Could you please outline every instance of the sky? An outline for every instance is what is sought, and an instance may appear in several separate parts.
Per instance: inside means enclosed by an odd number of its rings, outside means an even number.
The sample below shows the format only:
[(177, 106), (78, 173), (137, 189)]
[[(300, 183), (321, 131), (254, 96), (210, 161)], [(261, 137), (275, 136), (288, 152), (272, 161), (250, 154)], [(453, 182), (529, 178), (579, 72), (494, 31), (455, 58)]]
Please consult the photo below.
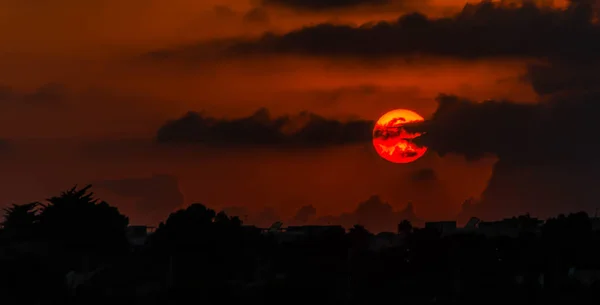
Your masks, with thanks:
[[(132, 223), (157, 224), (171, 212), (195, 202), (238, 215), (248, 222), (267, 226), (278, 218), (287, 223), (370, 222), (372, 230), (393, 230), (396, 220), (388, 216), (412, 203), (417, 216), (429, 220), (476, 217), (495, 219), (527, 212), (542, 217), (583, 210), (594, 214), (600, 194), (593, 185), (598, 180), (594, 136), (599, 80), (600, 29), (598, 23), (598, 0), (544, 1), (377, 0), (185, 0), (157, 1), (75, 0), (36, 1), (0, 0), (0, 169), (0, 205), (41, 200), (76, 185), (92, 184), (97, 195), (130, 216)], [(411, 164), (391, 164), (375, 154), (368, 135), (375, 119), (395, 108), (412, 109), (427, 120), (415, 128), (428, 132), (422, 139), (429, 148), (425, 156)], [(204, 128), (211, 119), (221, 121), (220, 130)], [(471, 197), (473, 204), (462, 204)]]

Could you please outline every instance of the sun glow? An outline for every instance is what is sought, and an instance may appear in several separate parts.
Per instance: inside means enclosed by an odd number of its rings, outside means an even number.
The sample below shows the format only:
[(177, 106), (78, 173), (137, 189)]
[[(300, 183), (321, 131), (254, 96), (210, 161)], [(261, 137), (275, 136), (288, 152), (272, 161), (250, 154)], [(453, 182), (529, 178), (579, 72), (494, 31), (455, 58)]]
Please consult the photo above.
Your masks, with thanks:
[(412, 140), (420, 136), (422, 133), (411, 133), (406, 131), (403, 126), (409, 123), (421, 122), (425, 120), (418, 114), (412, 111), (404, 109), (397, 109), (384, 114), (376, 123), (373, 132), (373, 145), (379, 155), (383, 158), (394, 163), (410, 163), (420, 158), (427, 151), (427, 147), (417, 145)]

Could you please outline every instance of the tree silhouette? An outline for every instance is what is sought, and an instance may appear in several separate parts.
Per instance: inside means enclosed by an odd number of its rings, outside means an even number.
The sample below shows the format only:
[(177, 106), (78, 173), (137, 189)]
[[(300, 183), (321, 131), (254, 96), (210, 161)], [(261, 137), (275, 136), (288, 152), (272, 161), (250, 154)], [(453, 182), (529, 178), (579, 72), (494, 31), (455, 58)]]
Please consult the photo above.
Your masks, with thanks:
[[(199, 298), (204, 305), (222, 303), (225, 298), (234, 303), (255, 302), (274, 304), (285, 298), (287, 304), (388, 304), (390, 289), (398, 289), (404, 303), (419, 304), (428, 302), (476, 304), (483, 300), (492, 304), (504, 304), (534, 300), (543, 303), (566, 300), (579, 304), (597, 303), (599, 282), (591, 283), (600, 250), (600, 234), (592, 229), (593, 220), (584, 212), (550, 218), (538, 232), (539, 221), (527, 214), (507, 219), (509, 234), (502, 236), (489, 236), (474, 226), (469, 230), (442, 236), (438, 230), (413, 228), (406, 216), (398, 225), (398, 232), (410, 232), (403, 244), (381, 250), (370, 246), (373, 235), (363, 225), (355, 225), (346, 232), (342, 227), (304, 228), (263, 235), (260, 228), (244, 226), (239, 219), (197, 203), (172, 213), (149, 238), (147, 246), (129, 253), (125, 235), (128, 219), (115, 208), (94, 198), (89, 185), (81, 189), (76, 186), (44, 202), (7, 206), (2, 224), (1, 236), (10, 242), (0, 244), (0, 268), (6, 276), (0, 277), (0, 294), (6, 304), (79, 304), (137, 303), (142, 304), (187, 304), (190, 298)], [(75, 296), (66, 297), (65, 277), (71, 284), (84, 282), (75, 289)], [(522, 230), (517, 237), (511, 236), (516, 225)], [(544, 275), (544, 287), (539, 286), (540, 273)]]
[[(5, 209), (4, 232), (13, 237), (18, 237), (18, 241), (24, 241), (11, 248), (12, 256), (9, 261), (3, 260), (4, 265), (2, 269), (15, 276), (7, 283), (3, 283), (6, 288), (3, 298), (7, 300), (17, 300), (17, 302), (56, 301), (62, 298), (66, 273), (70, 270), (95, 269), (97, 265), (110, 263), (118, 259), (128, 248), (125, 232), (128, 222), (127, 218), (119, 213), (117, 209), (103, 202), (98, 202), (89, 191), (90, 186), (78, 190), (76, 186), (58, 196), (47, 199), (47, 204), (35, 203), (14, 206)], [(36, 287), (33, 292), (31, 287)]]
[(587, 213), (582, 212), (567, 215), (561, 215), (555, 218), (548, 219), (542, 228), (542, 237), (545, 243), (546, 249), (558, 268), (565, 269), (576, 264), (580, 264), (595, 258), (589, 258), (592, 243), (588, 242), (592, 239), (593, 234), (591, 221)]
[(525, 213), (527, 214), (516, 216), (518, 217), (512, 217), (511, 219), (517, 226), (521, 232), (529, 232), (534, 231), (539, 228), (538, 227), (539, 224), (538, 219), (534, 218), (528, 213)]
[(357, 224), (350, 228), (348, 234), (369, 235), (371, 234), (364, 226)]
[(565, 242), (574, 243), (578, 242), (590, 236), (592, 232), (592, 223), (587, 213), (583, 212), (579, 212), (566, 216), (562, 214), (555, 218), (548, 219), (542, 228), (543, 236), (550, 239), (558, 239)]
[(244, 268), (253, 268), (253, 263), (246, 255), (246, 242), (252, 240), (245, 237), (239, 218), (227, 216), (224, 212), (218, 213), (199, 203), (195, 203), (184, 209), (172, 213), (165, 222), (160, 224), (150, 241), (151, 248), (164, 258), (169, 257), (170, 267), (173, 271), (173, 281), (178, 297), (186, 298), (191, 294), (195, 294), (200, 290), (213, 292), (227, 290), (227, 281), (235, 279), (245, 272)]
[[(30, 242), (36, 240), (36, 229), (39, 203), (35, 202), (21, 205), (14, 204), (10, 207), (4, 209), (5, 212), (2, 231), (4, 256), (0, 256), (1, 268), (4, 274), (13, 276), (4, 276), (0, 282), (0, 294), (2, 294), (3, 301), (9, 303), (32, 303), (44, 296), (48, 296), (44, 290), (50, 286), (48, 285), (44, 286), (45, 282), (44, 273), (39, 271), (43, 269), (44, 262), (30, 253), (36, 248)], [(31, 287), (38, 285), (43, 286), (33, 292)]]
[(74, 264), (67, 263), (68, 268), (78, 268), (78, 261), (82, 258), (95, 258), (98, 263), (103, 261), (127, 250), (128, 245), (125, 233), (128, 223), (128, 218), (120, 213), (117, 208), (109, 206), (106, 202), (95, 199), (93, 192), (89, 192), (91, 185), (79, 189), (75, 186), (57, 196), (47, 199), (48, 204), (44, 205), (39, 216), (39, 226), (42, 236), (51, 244), (55, 254), (60, 256), (63, 260), (75, 260)]
[(213, 210), (199, 203), (195, 203), (184, 209), (179, 210), (171, 214), (165, 222), (160, 224), (152, 239), (155, 247), (174, 252), (192, 251), (206, 249), (207, 246), (222, 242), (222, 238), (228, 238), (237, 237), (241, 232), (242, 221), (237, 217), (229, 217), (223, 212), (217, 213)]
[(410, 234), (412, 231), (413, 227), (410, 221), (408, 220), (402, 220), (398, 226), (398, 229), (399, 233)]
[(15, 204), (8, 208), (4, 209), (5, 213), (2, 225), (4, 237), (12, 241), (19, 241), (28, 240), (34, 237), (35, 231), (35, 227), (37, 223), (40, 203), (38, 202), (34, 202), (32, 203), (19, 205)]
[(352, 247), (357, 251), (363, 251), (368, 249), (371, 237), (374, 235), (368, 231), (364, 226), (360, 225), (355, 225), (351, 228), (350, 228), (347, 234), (348, 239)]

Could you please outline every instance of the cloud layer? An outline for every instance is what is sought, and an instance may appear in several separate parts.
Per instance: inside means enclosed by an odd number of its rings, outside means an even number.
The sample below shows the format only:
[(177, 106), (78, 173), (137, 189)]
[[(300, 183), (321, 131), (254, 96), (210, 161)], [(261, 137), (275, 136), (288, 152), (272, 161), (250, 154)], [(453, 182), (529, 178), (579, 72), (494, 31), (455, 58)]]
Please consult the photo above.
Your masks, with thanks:
[(478, 4), (467, 4), (460, 13), (450, 18), (431, 18), (419, 13), (415, 13), (404, 15), (394, 22), (379, 22), (375, 24), (367, 24), (357, 27), (325, 23), (307, 27), (284, 34), (268, 34), (257, 40), (238, 44), (230, 50), (238, 54), (258, 53), (295, 54), (325, 56), (377, 57), (422, 54), (467, 58), (516, 56), (521, 57), (597, 57), (600, 52), (600, 26), (592, 22), (594, 14), (594, 5), (589, 1), (575, 1), (565, 10), (548, 7), (537, 7), (529, 1), (520, 6), (506, 5), (485, 1)]
[(592, 61), (576, 61), (572, 60), (552, 60), (543, 64), (533, 64), (528, 67), (527, 73), (524, 77), (525, 80), (530, 82), (535, 92), (541, 95), (549, 95), (561, 92), (584, 91), (592, 91), (600, 88), (600, 78), (598, 74), (600, 70), (600, 62), (596, 60)]
[(341, 225), (348, 229), (357, 224), (363, 225), (369, 230), (376, 233), (387, 231), (388, 232), (396, 232), (398, 223), (403, 220), (408, 220), (417, 225), (423, 225), (421, 220), (415, 213), (414, 208), (412, 203), (408, 203), (406, 207), (401, 210), (397, 211), (389, 204), (381, 199), (380, 196), (371, 196), (367, 200), (360, 202), (352, 212), (335, 215), (329, 215), (316, 218), (317, 210), (313, 205), (308, 205), (300, 207), (295, 216), (290, 219), (283, 219), (275, 214), (272, 208), (265, 208), (257, 214), (253, 215), (246, 209), (242, 207), (228, 207), (223, 210), (229, 215), (237, 216), (246, 220), (246, 223), (266, 228), (276, 221), (282, 221), (285, 226), (318, 224), (319, 225)]
[(487, 154), (493, 154), (502, 159), (525, 163), (562, 162), (582, 162), (595, 158), (600, 151), (600, 144), (592, 140), (600, 124), (595, 118), (600, 111), (600, 94), (596, 92), (581, 92), (576, 94), (558, 95), (546, 102), (537, 104), (521, 104), (508, 101), (500, 101), (490, 100), (479, 103), (454, 96), (442, 95), (438, 98), (439, 106), (430, 121), (413, 129), (426, 131), (426, 134), (415, 140), (442, 154), (457, 153), (472, 158), (479, 158)]
[(65, 99), (68, 97), (69, 93), (65, 85), (57, 83), (46, 83), (29, 92), (21, 92), (9, 86), (0, 85), (0, 107), (24, 107), (28, 106), (43, 107), (56, 107), (63, 106)]
[(280, 6), (303, 10), (323, 10), (345, 8), (358, 6), (365, 5), (383, 5), (388, 4), (394, 0), (262, 0), (263, 5), (270, 6)]
[(0, 153), (8, 150), (9, 148), (9, 142), (7, 140), (1, 139), (0, 140)]
[(325, 216), (317, 219), (317, 223), (324, 225), (331, 224), (340, 224), (347, 228), (351, 228), (354, 224), (359, 224), (365, 226), (369, 230), (376, 233), (383, 232), (396, 232), (398, 223), (403, 220), (408, 220), (415, 224), (422, 226), (421, 221), (414, 212), (412, 203), (409, 203), (403, 210), (395, 211), (393, 207), (378, 196), (372, 196), (364, 202), (359, 203), (356, 209), (350, 213), (343, 213), (338, 216)]
[(521, 104), (509, 101), (497, 101), (491, 100), (479, 103), (455, 96), (443, 95), (438, 98), (439, 108), (428, 122), (407, 127), (427, 133), (417, 140), (441, 154), (453, 153), (476, 159), (488, 154), (493, 154), (499, 158), (487, 187), (483, 193), (480, 202), (464, 210), (462, 217), (476, 216), (485, 219), (492, 219), (530, 212), (536, 216), (549, 217), (557, 214), (583, 210), (593, 213), (600, 194), (593, 182), (600, 178), (600, 143), (595, 140), (600, 124), (597, 117), (600, 112), (600, 87), (596, 85), (583, 86), (578, 82), (565, 78), (554, 87), (558, 91), (537, 104)]
[(194, 112), (189, 113), (179, 119), (168, 122), (159, 129), (156, 137), (157, 141), (163, 143), (194, 143), (212, 145), (232, 146), (239, 145), (259, 145), (313, 147), (354, 144), (369, 141), (371, 137), (370, 131), (373, 125), (373, 121), (355, 120), (344, 122), (324, 118), (312, 113), (304, 112), (294, 116), (285, 116), (272, 118), (267, 110), (263, 108), (248, 117), (230, 120), (213, 118)]

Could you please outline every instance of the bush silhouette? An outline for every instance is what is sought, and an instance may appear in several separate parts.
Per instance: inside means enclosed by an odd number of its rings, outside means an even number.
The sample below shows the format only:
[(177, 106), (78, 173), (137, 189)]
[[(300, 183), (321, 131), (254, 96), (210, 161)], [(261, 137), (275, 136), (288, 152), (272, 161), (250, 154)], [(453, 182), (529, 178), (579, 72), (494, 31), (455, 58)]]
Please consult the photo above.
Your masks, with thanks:
[[(593, 230), (595, 220), (583, 212), (549, 219), (542, 227), (537, 219), (524, 215), (505, 220), (501, 226), (511, 227), (507, 236), (487, 235), (486, 231), (475, 228), (444, 234), (434, 229), (413, 228), (409, 221), (399, 221), (399, 234), (389, 233), (374, 235), (359, 224), (346, 231), (341, 227), (296, 227), (278, 232), (267, 232), (255, 227), (243, 226), (240, 220), (197, 203), (170, 214), (142, 248), (130, 248), (125, 237), (128, 219), (115, 208), (95, 198), (89, 185), (83, 188), (74, 187), (44, 202), (10, 206), (5, 209), (0, 248), (0, 268), (6, 276), (0, 277), (0, 293), (5, 304), (187, 304), (192, 297), (204, 304), (219, 304), (226, 300), (236, 303), (247, 302), (300, 304), (389, 304), (391, 297), (400, 295), (404, 304), (423, 304), (434, 301), (439, 304), (505, 304), (518, 302), (532, 304), (562, 300), (590, 304), (600, 296), (594, 292), (600, 283), (594, 274), (600, 252), (600, 234)], [(64, 279), (67, 272), (75, 280), (93, 273), (71, 296)], [(395, 239), (398, 243), (386, 244)]]
[[(210, 292), (225, 291), (229, 289), (229, 282), (243, 277), (247, 270), (254, 268), (253, 258), (249, 256), (248, 248), (251, 248), (252, 238), (248, 239), (242, 228), (242, 224), (238, 217), (229, 217), (224, 212), (218, 213), (196, 202), (187, 208), (175, 212), (170, 215), (165, 223), (161, 223), (149, 242), (149, 246), (157, 254), (168, 260), (172, 274), (172, 286), (184, 303), (190, 294), (195, 294), (200, 290)], [(212, 302), (209, 297), (206, 302)]]
[[(70, 269), (93, 268), (103, 263), (109, 262), (129, 250), (125, 233), (128, 225), (128, 218), (120, 213), (117, 208), (109, 206), (106, 202), (95, 199), (93, 193), (89, 191), (91, 184), (79, 190), (76, 186), (64, 192), (59, 196), (48, 198), (39, 215), (39, 229), (42, 238), (50, 243), (53, 254), (59, 256), (65, 267)], [(83, 258), (85, 264), (92, 264), (87, 266), (80, 264)]]
[(4, 220), (2, 223), (4, 241), (15, 242), (25, 241), (34, 239), (37, 231), (38, 215), (40, 204), (39, 202), (34, 202), (32, 203), (20, 205), (14, 204), (10, 207), (4, 209), (5, 213)]
[(89, 190), (91, 185), (80, 189), (74, 187), (54, 197), (48, 199), (46, 204), (36, 202), (23, 205), (14, 205), (6, 209), (2, 233), (9, 256), (3, 256), (2, 265), (3, 272), (14, 275), (9, 281), (0, 284), (5, 289), (3, 297), (7, 302), (32, 303), (41, 301), (58, 302), (64, 297), (65, 289), (64, 283), (66, 274), (71, 270), (82, 271), (91, 271), (102, 265), (107, 265), (119, 260), (128, 252), (128, 245), (125, 235), (125, 231), (128, 224), (128, 218), (119, 213), (117, 209), (95, 199)]

